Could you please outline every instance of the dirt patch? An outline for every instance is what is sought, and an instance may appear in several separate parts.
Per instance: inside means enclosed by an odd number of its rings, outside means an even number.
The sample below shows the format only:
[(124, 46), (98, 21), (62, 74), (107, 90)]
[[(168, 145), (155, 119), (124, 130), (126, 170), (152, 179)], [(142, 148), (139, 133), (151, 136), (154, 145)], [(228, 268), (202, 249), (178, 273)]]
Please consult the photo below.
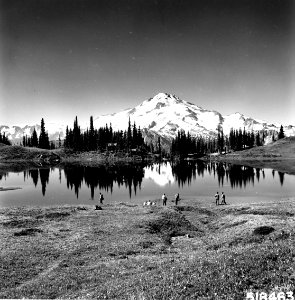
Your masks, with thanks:
[(196, 212), (200, 214), (205, 214), (209, 216), (215, 215), (215, 213), (207, 209), (198, 207), (188, 206), (176, 206), (172, 208), (175, 209), (173, 210), (180, 212), (185, 211), (183, 212), (190, 211)]
[(276, 230), (272, 227), (268, 226), (261, 226), (256, 228), (255, 228), (253, 232), (253, 234), (258, 235), (267, 235)]
[(28, 228), (23, 230), (22, 230), (18, 232), (16, 232), (15, 231), (14, 236), (20, 236), (35, 235), (36, 233), (40, 233), (44, 232), (40, 229), (36, 228)]
[(195, 236), (198, 231), (198, 229), (193, 225), (181, 214), (176, 212), (170, 211), (162, 212), (159, 217), (154, 220), (147, 222), (147, 227), (149, 232), (160, 235), (166, 244), (171, 244), (171, 237), (182, 236), (188, 234), (191, 236)]

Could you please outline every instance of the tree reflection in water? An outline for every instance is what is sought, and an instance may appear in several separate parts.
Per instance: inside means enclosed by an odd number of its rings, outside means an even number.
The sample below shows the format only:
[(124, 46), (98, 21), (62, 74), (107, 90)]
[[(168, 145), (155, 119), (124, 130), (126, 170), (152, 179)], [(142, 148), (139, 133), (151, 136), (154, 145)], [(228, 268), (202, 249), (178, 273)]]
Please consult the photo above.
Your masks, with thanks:
[(190, 185), (191, 184), (193, 180), (195, 180), (197, 175), (200, 176), (204, 176), (204, 171), (207, 170), (207, 164), (202, 161), (184, 161), (180, 163), (179, 162), (175, 163), (171, 163), (172, 169), (172, 173), (178, 183), (178, 187), (182, 187), (186, 184)]
[(50, 168), (41, 168), (39, 169), (34, 169), (26, 170), (23, 172), (24, 176), (24, 180), (29, 177), (31, 177), (36, 188), (39, 179), (40, 178), (42, 194), (44, 197), (46, 193), (46, 189), (48, 182), (49, 184)]
[(41, 181), (42, 191), (42, 195), (45, 196), (46, 188), (47, 183), (48, 185), (49, 179), (50, 169), (39, 169), (40, 183)]
[(278, 173), (279, 177), (281, 186), (283, 186), (284, 178), (285, 173), (279, 172)]
[[(173, 175), (176, 179), (180, 187), (186, 184), (191, 185), (192, 180), (196, 178), (196, 175), (200, 176), (204, 176), (204, 172), (207, 171), (210, 175), (213, 174), (213, 176), (217, 178), (219, 186), (223, 186), (225, 182), (229, 182), (232, 188), (241, 187), (239, 188), (245, 187), (249, 184), (254, 185), (255, 179), (255, 175), (258, 182), (261, 178), (261, 173), (264, 180), (265, 178), (265, 174), (264, 169), (256, 168), (251, 167), (220, 162), (211, 162), (207, 163), (202, 161), (187, 161), (179, 163), (172, 163), (172, 169)], [(283, 185), (284, 179), (284, 173), (278, 172), (280, 180), (281, 185)], [(274, 170), (272, 173), (274, 177)]]
[[(199, 177), (211, 175), (218, 180), (218, 185), (222, 187), (225, 183), (229, 183), (232, 189), (245, 187), (250, 184), (254, 186), (255, 179), (258, 182), (265, 179), (265, 174), (263, 169), (244, 166), (227, 163), (219, 162), (189, 161), (181, 162), (166, 162), (163, 164), (150, 164), (147, 169), (147, 164), (140, 163), (101, 165), (96, 167), (68, 164), (64, 165), (63, 168), (59, 168), (59, 180), (60, 184), (63, 171), (66, 180), (66, 184), (68, 189), (74, 190), (76, 196), (78, 199), (80, 190), (84, 184), (90, 189), (91, 199), (94, 199), (95, 189), (113, 193), (115, 183), (119, 188), (123, 186), (128, 190), (130, 199), (132, 197), (132, 193), (136, 194), (141, 187), (143, 179), (145, 176), (145, 171), (152, 177), (154, 171), (160, 176), (166, 176), (167, 169), (171, 170), (171, 174), (179, 186), (190, 185)], [(24, 171), (24, 179), (31, 177), (35, 188), (40, 180), (43, 197), (46, 192), (46, 187), (49, 182), (50, 168), (42, 168)], [(285, 173), (278, 172), (280, 183), (283, 187)], [(4, 174), (0, 176), (0, 180), (8, 175)], [(272, 171), (272, 176), (275, 177), (275, 171)], [(160, 167), (164, 168), (163, 175)]]
[(109, 192), (112, 192), (114, 183), (117, 183), (118, 187), (125, 186), (129, 191), (129, 195), (131, 199), (132, 193), (132, 189), (136, 195), (138, 187), (140, 190), (141, 186), (142, 180), (144, 176), (144, 165), (140, 164), (115, 164), (113, 165), (103, 165), (95, 167), (85, 166), (80, 166), (66, 165), (64, 168), (64, 172), (67, 182), (67, 187), (75, 190), (75, 193), (78, 199), (79, 193), (79, 189), (81, 188), (83, 181), (90, 188), (91, 192), (91, 199), (95, 198), (94, 197), (94, 192), (95, 188)]

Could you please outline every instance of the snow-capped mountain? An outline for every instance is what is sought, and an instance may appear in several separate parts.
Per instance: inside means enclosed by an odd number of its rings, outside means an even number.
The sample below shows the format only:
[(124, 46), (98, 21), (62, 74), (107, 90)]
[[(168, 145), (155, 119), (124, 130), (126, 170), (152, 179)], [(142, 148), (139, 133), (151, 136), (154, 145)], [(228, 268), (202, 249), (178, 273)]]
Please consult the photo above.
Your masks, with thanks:
[[(177, 96), (165, 93), (159, 93), (154, 97), (149, 99), (132, 109), (128, 109), (111, 115), (98, 116), (94, 121), (94, 126), (98, 128), (107, 124), (111, 123), (114, 130), (126, 129), (130, 117), (132, 125), (134, 121), (144, 132), (146, 137), (160, 136), (168, 141), (176, 135), (178, 130), (189, 131), (191, 135), (201, 135), (209, 136), (216, 135), (218, 126), (221, 125), (225, 134), (229, 134), (231, 128), (238, 129), (242, 129), (258, 131), (264, 130), (271, 134), (279, 131), (281, 124), (271, 124), (264, 121), (251, 118), (238, 113), (222, 116), (219, 112), (204, 109), (194, 104), (180, 99)], [(284, 126), (284, 131), (286, 136), (295, 135), (295, 126)]]
[[(204, 109), (192, 103), (180, 99), (177, 96), (165, 93), (160, 93), (153, 97), (144, 101), (139, 105), (134, 108), (126, 109), (126, 110), (108, 115), (99, 116), (94, 119), (94, 128), (104, 127), (107, 124), (111, 124), (114, 130), (127, 130), (129, 118), (132, 124), (135, 122), (137, 126), (141, 128), (146, 141), (153, 139), (158, 136), (162, 137), (162, 141), (169, 143), (179, 130), (189, 131), (191, 135), (211, 136), (216, 135), (218, 126), (222, 126), (224, 134), (229, 134), (231, 128), (238, 129), (242, 129), (258, 131), (265, 130), (271, 138), (273, 132), (277, 133), (279, 131), (281, 124), (273, 124), (260, 120), (247, 117), (242, 114), (238, 113), (223, 116), (217, 111)], [(6, 136), (13, 142), (21, 142), (24, 135), (30, 136), (35, 128), (39, 136), (40, 130), (40, 125), (35, 125), (23, 127), (13, 126), (11, 128), (7, 126), (0, 126), (1, 133), (5, 132)], [(71, 128), (72, 126), (68, 124), (61, 125), (46, 123), (45, 127), (48, 132), (50, 140), (58, 140), (59, 134), (62, 140), (65, 136), (65, 130), (67, 125)], [(295, 136), (295, 126), (290, 125), (283, 128), (286, 136)]]

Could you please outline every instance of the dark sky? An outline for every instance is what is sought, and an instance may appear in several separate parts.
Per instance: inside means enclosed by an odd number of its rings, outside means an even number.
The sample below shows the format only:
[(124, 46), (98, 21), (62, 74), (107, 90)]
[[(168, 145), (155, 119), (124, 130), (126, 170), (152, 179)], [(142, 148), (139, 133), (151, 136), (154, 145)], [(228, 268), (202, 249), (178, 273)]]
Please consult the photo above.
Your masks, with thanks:
[(71, 126), (76, 115), (82, 120), (88, 122), (90, 115), (96, 116), (119, 111), (136, 105), (160, 92), (167, 92), (207, 109), (214, 109), (226, 115), (238, 111), (247, 115), (273, 122), (295, 124), (294, 53), (294, 6), (291, 0), (152, 0), (101, 0), (95, 1), (81, 0), (0, 0), (0, 124), (38, 124), (43, 116), (46, 122), (66, 123)]

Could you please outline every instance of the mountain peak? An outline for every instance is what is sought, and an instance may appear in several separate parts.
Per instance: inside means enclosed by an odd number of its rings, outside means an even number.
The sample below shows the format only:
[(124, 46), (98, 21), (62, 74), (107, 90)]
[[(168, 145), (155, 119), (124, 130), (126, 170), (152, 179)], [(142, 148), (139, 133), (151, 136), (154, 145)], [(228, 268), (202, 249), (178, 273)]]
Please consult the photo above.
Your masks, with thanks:
[(161, 92), (154, 96), (155, 97), (150, 98), (142, 103), (142, 105), (146, 103), (152, 104), (150, 103), (156, 104), (161, 103), (164, 105), (166, 105), (179, 103), (183, 102), (177, 96), (167, 93), (166, 93)]

